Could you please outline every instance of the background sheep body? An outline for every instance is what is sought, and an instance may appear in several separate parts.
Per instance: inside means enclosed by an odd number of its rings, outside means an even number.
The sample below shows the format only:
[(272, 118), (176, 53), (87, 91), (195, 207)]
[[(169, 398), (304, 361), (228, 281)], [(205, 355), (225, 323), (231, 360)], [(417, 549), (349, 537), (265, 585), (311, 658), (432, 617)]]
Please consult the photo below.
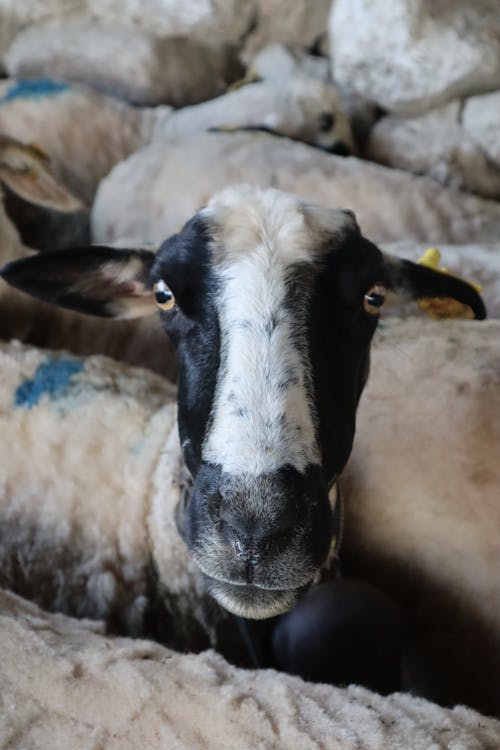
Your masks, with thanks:
[(152, 135), (156, 121), (168, 117), (171, 107), (145, 108), (135, 107), (82, 86), (72, 86), (51, 81), (30, 81), (9, 79), (0, 83), (0, 132), (28, 143), (36, 143), (49, 155), (52, 169), (56, 177), (87, 204), (92, 202), (98, 184), (114, 165), (148, 142)]
[(15, 747), (48, 747), (56, 740), (66, 745), (92, 750), (98, 741), (111, 750), (131, 750), (146, 746), (154, 750), (166, 748), (217, 750), (225, 746), (259, 747), (280, 750), (285, 741), (288, 747), (309, 748), (316, 746), (349, 749), (357, 746), (369, 750), (405, 750), (410, 746), (428, 748), (439, 742), (442, 748), (472, 750), (496, 746), (500, 730), (500, 723), (464, 707), (443, 708), (406, 694), (383, 697), (354, 685), (346, 689), (308, 683), (273, 670), (240, 670), (227, 663), (221, 656), (209, 650), (201, 654), (180, 654), (143, 640), (105, 637), (98, 623), (83, 622), (48, 613), (10, 593), (0, 591), (0, 638), (5, 646), (0, 677), (0, 696), (8, 698), (2, 705), (0, 745), (7, 747), (14, 736)]
[[(13, 343), (2, 346), (2, 417), (4, 434), (19, 434), (5, 446), (1, 481), (3, 499), (1, 556), (2, 582), (45, 606), (81, 617), (103, 619), (120, 632), (136, 634), (147, 632), (148, 608), (158, 607), (159, 592), (151, 589), (158, 560), (165, 558), (160, 587), (166, 589), (164, 615), (176, 623), (173, 643), (182, 649), (190, 640), (198, 606), (194, 592), (202, 598), (191, 561), (174, 527), (173, 509), (178, 499), (180, 475), (176, 425), (175, 389), (160, 378), (143, 370), (134, 371), (102, 357), (89, 357), (85, 361), (64, 355), (51, 355)], [(156, 534), (150, 531), (155, 485), (154, 475), (161, 451), (168, 466), (168, 493), (160, 493), (167, 505), (161, 528), (164, 544), (156, 545)], [(168, 621), (156, 625), (168, 633)]]
[(153, 241), (160, 240), (176, 231), (217, 191), (233, 183), (244, 181), (263, 187), (274, 187), (297, 194), (301, 199), (329, 207), (348, 207), (355, 212), (364, 233), (376, 242), (407, 240), (458, 243), (495, 241), (500, 227), (500, 208), (497, 203), (441, 187), (430, 178), (410, 176), (403, 172), (356, 160), (327, 154), (310, 146), (268, 134), (239, 132), (235, 133), (209, 133), (150, 144), (116, 166), (100, 184), (92, 210), (91, 223), (94, 242), (107, 242), (127, 237), (137, 237)]

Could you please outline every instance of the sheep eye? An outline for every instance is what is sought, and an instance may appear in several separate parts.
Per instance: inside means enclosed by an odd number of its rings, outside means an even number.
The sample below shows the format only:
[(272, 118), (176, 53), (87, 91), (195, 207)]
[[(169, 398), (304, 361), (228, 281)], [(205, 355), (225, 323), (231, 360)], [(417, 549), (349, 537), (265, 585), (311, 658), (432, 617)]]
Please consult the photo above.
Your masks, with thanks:
[(167, 285), (163, 280), (160, 280), (154, 284), (153, 290), (156, 302), (159, 308), (163, 310), (170, 310), (174, 307), (175, 303), (175, 298), (172, 292)]
[(331, 113), (325, 112), (320, 115), (319, 124), (319, 130), (322, 132), (329, 132), (333, 127), (335, 120), (334, 116)]
[(364, 308), (366, 312), (372, 315), (378, 315), (386, 299), (386, 288), (382, 284), (378, 283), (371, 287), (364, 296)]

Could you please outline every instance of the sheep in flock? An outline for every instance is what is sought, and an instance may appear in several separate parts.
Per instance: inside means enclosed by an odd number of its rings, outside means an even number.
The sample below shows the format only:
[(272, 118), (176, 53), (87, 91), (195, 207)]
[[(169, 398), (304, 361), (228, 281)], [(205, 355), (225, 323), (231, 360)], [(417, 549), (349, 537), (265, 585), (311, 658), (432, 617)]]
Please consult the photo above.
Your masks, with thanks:
[[(2, 264), (31, 255), (34, 250), (46, 249), (49, 242), (57, 248), (63, 242), (76, 245), (88, 242), (88, 214), (83, 204), (56, 179), (46, 154), (33, 145), (22, 143), (7, 136), (0, 136), (0, 257)], [(39, 346), (57, 347), (65, 346), (79, 354), (105, 353), (134, 364), (142, 364), (172, 377), (174, 373), (170, 346), (155, 318), (132, 321), (121, 321), (117, 326), (74, 312), (58, 309), (13, 290), (0, 281), (0, 339), (18, 338)]]
[[(388, 290), (401, 290), (413, 297), (452, 297), (470, 307), (477, 318), (485, 317), (484, 305), (472, 286), (451, 276), (383, 254), (362, 236), (351, 212), (320, 208), (281, 192), (240, 186), (220, 192), (175, 235), (164, 242), (157, 253), (97, 246), (66, 252), (46, 253), (8, 265), (1, 273), (9, 283), (45, 300), (88, 313), (114, 318), (146, 315), (159, 306), (163, 325), (177, 349), (179, 373), (177, 420), (182, 452), (178, 452), (173, 393), (166, 403), (164, 390), (145, 382), (138, 387), (148, 394), (148, 412), (138, 399), (125, 398), (117, 365), (104, 364), (104, 377), (96, 364), (48, 358), (40, 353), (8, 350), (4, 366), (8, 404), (13, 400), (22, 440), (12, 442), (13, 455), (4, 464), (15, 474), (16, 454), (37, 453), (41, 426), (34, 427), (36, 413), (48, 427), (42, 457), (29, 477), (4, 476), (6, 510), (2, 546), (4, 583), (33, 596), (46, 606), (105, 620), (122, 632), (151, 633), (176, 646), (216, 640), (217, 627), (228, 620), (222, 610), (265, 623), (263, 639), (283, 668), (293, 669), (294, 657), (282, 650), (283, 643), (302, 628), (296, 617), (321, 591), (326, 593), (320, 609), (340, 595), (328, 582), (340, 530), (338, 479), (351, 453), (357, 405), (368, 376), (370, 345)], [(389, 605), (383, 607), (374, 632), (386, 621), (388, 638), (399, 629)], [(52, 477), (53, 456), (62, 455), (70, 483)], [(64, 419), (76, 443), (50, 427), (53, 413)], [(46, 494), (48, 507), (33, 509), (33, 497)], [(308, 647), (299, 637), (299, 662)], [(174, 532), (174, 520), (190, 555)], [(115, 407), (108, 405), (109, 393), (116, 392)], [(360, 595), (368, 610), (371, 593)], [(54, 567), (54, 553), (62, 563)], [(82, 466), (93, 467), (82, 476)]]
[(0, 83), (0, 133), (23, 141), (36, 143), (50, 156), (51, 164), (55, 177), (69, 188), (87, 204), (91, 203), (100, 180), (107, 174), (114, 165), (148, 142), (151, 138), (157, 120), (162, 121), (172, 110), (167, 106), (153, 108), (133, 106), (85, 87), (44, 79), (8, 79)]
[(212, 128), (264, 129), (338, 153), (351, 153), (355, 150), (348, 120), (334, 88), (312, 78), (296, 76), (283, 82), (267, 81), (255, 83), (224, 94), (209, 101), (175, 110), (168, 106), (136, 107), (85, 87), (45, 79), (25, 80), (10, 79), (0, 83), (0, 133), (22, 140), (36, 143), (50, 155), (52, 169), (57, 177), (87, 204), (91, 203), (99, 183), (116, 164), (152, 141), (167, 141), (179, 135), (202, 133)]

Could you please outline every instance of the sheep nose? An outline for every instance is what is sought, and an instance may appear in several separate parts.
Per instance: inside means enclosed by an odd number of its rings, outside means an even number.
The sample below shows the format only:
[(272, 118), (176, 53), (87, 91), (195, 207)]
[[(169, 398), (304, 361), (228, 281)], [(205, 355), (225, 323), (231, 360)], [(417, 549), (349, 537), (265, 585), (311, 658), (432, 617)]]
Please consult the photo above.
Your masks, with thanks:
[(257, 549), (268, 546), (270, 540), (281, 537), (289, 532), (297, 521), (298, 512), (296, 506), (291, 503), (282, 504), (280, 508), (271, 513), (268, 509), (264, 509), (259, 513), (253, 513), (241, 508), (240, 503), (234, 501), (229, 495), (222, 499), (219, 511), (220, 518), (232, 538), (240, 540), (242, 547), (248, 546), (247, 541), (251, 539), (251, 547)]
[(253, 540), (248, 540), (235, 537), (233, 540), (233, 545), (237, 559), (244, 563), (245, 565), (253, 567), (257, 566), (262, 561), (267, 545), (266, 543), (257, 543)]

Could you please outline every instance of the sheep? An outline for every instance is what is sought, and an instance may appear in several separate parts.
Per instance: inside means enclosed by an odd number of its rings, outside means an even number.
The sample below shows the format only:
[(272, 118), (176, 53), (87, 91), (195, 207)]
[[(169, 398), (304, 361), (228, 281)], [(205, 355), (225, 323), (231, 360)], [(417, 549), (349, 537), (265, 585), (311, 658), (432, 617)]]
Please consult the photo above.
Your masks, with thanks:
[[(24, 213), (25, 220), (24, 229), (30, 237), (34, 234), (29, 220), (35, 219), (40, 229), (39, 236), (43, 241), (45, 224), (54, 245), (58, 247), (54, 229), (59, 230), (67, 243), (88, 242), (88, 216), (84, 215), (84, 205), (55, 180), (50, 170), (46, 156), (35, 147), (22, 144), (8, 137), (0, 136), (0, 261), (4, 264), (29, 254), (29, 248), (23, 243), (15, 224), (9, 215), (8, 210), (17, 218)], [(40, 309), (41, 305), (10, 289), (1, 281), (0, 308), (0, 335), (6, 338), (21, 334), (30, 315), (29, 310)]]
[[(1, 469), (2, 503), (1, 581), (46, 607), (85, 618), (106, 620), (112, 630), (133, 635), (152, 635), (180, 649), (195, 648), (207, 606), (195, 568), (174, 528), (174, 508), (181, 495), (181, 471), (175, 424), (175, 389), (168, 381), (146, 370), (136, 370), (96, 354), (83, 360), (67, 354), (56, 354), (12, 342), (1, 346), (2, 398), (1, 412), (2, 434), (19, 433), (20, 440), (3, 441)], [(157, 593), (154, 582), (157, 570), (162, 579)], [(164, 482), (170, 489), (163, 498)], [(91, 470), (82, 474), (81, 467), (88, 466)], [(202, 645), (208, 645), (205, 631)], [(14, 466), (20, 474), (15, 480)], [(208, 614), (206, 630), (211, 626)]]
[[(0, 183), (2, 187), (2, 233), (6, 236), (2, 243), (2, 255), (4, 262), (15, 259), (20, 252), (19, 247), (21, 241), (33, 248), (36, 237), (39, 249), (47, 249), (50, 236), (52, 250), (71, 244), (86, 244), (89, 240), (88, 214), (83, 203), (54, 178), (47, 155), (37, 147), (31, 144), (23, 144), (16, 139), (0, 134)], [(16, 232), (15, 223), (20, 228)]]
[(166, 119), (172, 111), (171, 107), (143, 108), (135, 107), (82, 86), (70, 85), (48, 79), (26, 80), (11, 79), (2, 83), (0, 90), (0, 133), (28, 142), (35, 142), (50, 156), (52, 168), (56, 177), (87, 204), (91, 204), (98, 184), (114, 165), (148, 143), (153, 136), (156, 125)]
[(339, 204), (351, 206), (368, 234), (377, 242), (407, 240), (458, 243), (497, 241), (500, 224), (500, 206), (496, 203), (440, 187), (433, 180), (368, 163), (352, 157), (346, 159), (327, 154), (307, 145), (260, 132), (210, 133), (151, 144), (117, 165), (100, 184), (91, 213), (93, 242), (106, 243), (125, 237), (135, 237), (156, 241), (180, 229), (185, 221), (217, 191), (235, 182), (246, 180), (263, 188), (273, 187), (294, 192), (302, 199), (332, 207)]
[(407, 170), (416, 174), (426, 174), (442, 184), (473, 193), (487, 198), (496, 199), (500, 198), (500, 177), (498, 163), (490, 157), (482, 142), (464, 127), (464, 110), (467, 100), (457, 99), (414, 117), (388, 116), (380, 119), (371, 132), (366, 151), (367, 158), (385, 165)]
[(211, 101), (178, 110), (156, 126), (155, 139), (172, 138), (199, 133), (211, 128), (264, 129), (317, 146), (341, 155), (346, 155), (356, 152), (348, 120), (343, 111), (335, 88), (311, 77), (303, 75), (295, 75), (279, 81), (258, 81), (241, 87)]
[[(176, 2), (162, 2), (160, 7), (154, 4), (142, 4), (140, 14), (134, 2), (104, 3), (99, 0), (79, 0), (69, 3), (64, 0), (51, 0), (42, 4), (35, 0), (24, 0), (23, 4), (14, 0), (3, 0), (0, 9), (0, 58), (4, 57), (5, 53), (23, 30), (35, 30), (48, 24), (62, 31), (73, 22), (93, 23), (97, 33), (103, 27), (109, 29), (119, 27), (131, 30), (140, 35), (144, 32), (153, 37), (161, 39), (175, 35), (188, 36), (195, 40), (210, 40), (215, 47), (237, 46), (253, 24), (254, 4), (245, 0), (226, 0), (223, 4), (215, 3), (200, 5), (199, 0), (187, 0), (181, 5)], [(63, 58), (68, 61), (70, 50), (63, 49)], [(113, 59), (115, 69), (120, 60)]]
[(139, 14), (134, 3), (103, 3), (99, 0), (68, 2), (43, 2), (25, 0), (20, 4), (11, 0), (3, 0), (0, 9), (0, 55), (9, 71), (22, 69), (27, 74), (38, 76), (44, 68), (51, 74), (88, 80), (91, 71), (93, 85), (118, 90), (133, 101), (138, 89), (146, 96), (183, 96), (191, 103), (193, 94), (208, 96), (239, 70), (236, 56), (242, 40), (253, 22), (253, 3), (246, 0), (226, 0), (223, 5), (211, 2), (200, 5), (199, 0), (186, 0), (181, 4), (172, 1), (142, 5)]
[(18, 34), (5, 56), (6, 68), (10, 75), (31, 78), (42, 75), (73, 82), (89, 84), (98, 91), (116, 96), (132, 104), (143, 105), (170, 104), (178, 107), (198, 103), (221, 93), (227, 85), (238, 78), (243, 70), (237, 56), (237, 44), (218, 44), (199, 36), (174, 33), (159, 36), (134, 28), (127, 28), (121, 23), (104, 23), (97, 25), (90, 19), (69, 19), (61, 24), (43, 24), (26, 29)]
[[(3, 188), (0, 194), (0, 260), (3, 264), (30, 255), (33, 251), (25, 242), (38, 243), (38, 248), (60, 247), (60, 243), (82, 244), (88, 242), (88, 216), (82, 203), (70, 193), (54, 176), (46, 155), (37, 147), (19, 142), (6, 136), (0, 136), (0, 182)], [(133, 321), (123, 321), (117, 326), (69, 311), (54, 308), (9, 288), (1, 280), (0, 297), (0, 339), (18, 338), (39, 346), (68, 347), (80, 354), (103, 352), (132, 363), (139, 363), (173, 377), (175, 373), (169, 344), (155, 318)]]
[(388, 289), (403, 287), (412, 296), (451, 296), (470, 306), (478, 319), (486, 315), (480, 296), (467, 283), (407, 261), (385, 258), (375, 245), (363, 238), (351, 212), (326, 209), (301, 202), (291, 194), (239, 185), (220, 192), (186, 224), (182, 232), (165, 241), (156, 254), (145, 250), (119, 250), (102, 246), (65, 253), (44, 254), (10, 264), (1, 273), (10, 284), (44, 300), (111, 319), (145, 315), (160, 306), (163, 325), (177, 349), (179, 373), (178, 422), (183, 459), (191, 480), (177, 513), (177, 525), (212, 597), (229, 612), (251, 619), (271, 618), (294, 607), (305, 587), (318, 580), (330, 557), (338, 520), (335, 512), (337, 480), (349, 456), (354, 436), (356, 407), (368, 374), (370, 342)]
[(0, 591), (0, 620), (2, 721), (0, 725), (0, 747), (51, 747), (54, 743), (77, 750), (90, 750), (98, 746), (113, 750), (135, 750), (138, 746), (156, 750), (164, 748), (218, 750), (223, 747), (296, 748), (331, 748), (377, 750), (438, 747), (448, 750), (459, 747), (468, 750), (498, 747), (500, 722), (463, 707), (442, 708), (410, 695), (394, 694), (385, 698), (354, 685), (346, 689), (304, 683), (299, 679), (270, 670), (253, 671), (237, 669), (211, 650), (201, 654), (179, 654), (148, 641), (106, 637), (98, 623), (77, 621), (60, 615), (52, 615), (8, 592)]
[(320, 57), (309, 52), (303, 46), (296, 44), (271, 43), (262, 48), (253, 56), (249, 57), (247, 76), (268, 80), (284, 80), (298, 74), (316, 78), (326, 83), (331, 82), (330, 64), (328, 58)]
[(348, 120), (343, 112), (334, 88), (306, 76), (296, 76), (279, 83), (273, 81), (256, 83), (225, 94), (208, 102), (174, 111), (169, 106), (149, 107), (134, 107), (81, 86), (72, 86), (48, 80), (24, 81), (12, 80), (5, 84), (0, 99), (0, 132), (37, 143), (48, 153), (56, 176), (66, 184), (85, 202), (91, 203), (99, 182), (113, 166), (153, 140), (167, 140), (180, 134), (201, 133), (211, 128), (262, 128), (336, 152), (353, 153), (354, 148)]
[(249, 61), (249, 68), (245, 77), (249, 80), (261, 79), (274, 81), (286, 85), (287, 80), (298, 75), (306, 76), (315, 78), (330, 86), (333, 84), (339, 96), (342, 109), (349, 121), (354, 141), (359, 151), (363, 153), (370, 132), (374, 124), (381, 115), (380, 111), (374, 103), (357, 95), (353, 90), (344, 85), (340, 85), (331, 79), (330, 60), (326, 57), (320, 57), (307, 52), (304, 48), (297, 45), (288, 45), (273, 43), (263, 48), (253, 57)]

